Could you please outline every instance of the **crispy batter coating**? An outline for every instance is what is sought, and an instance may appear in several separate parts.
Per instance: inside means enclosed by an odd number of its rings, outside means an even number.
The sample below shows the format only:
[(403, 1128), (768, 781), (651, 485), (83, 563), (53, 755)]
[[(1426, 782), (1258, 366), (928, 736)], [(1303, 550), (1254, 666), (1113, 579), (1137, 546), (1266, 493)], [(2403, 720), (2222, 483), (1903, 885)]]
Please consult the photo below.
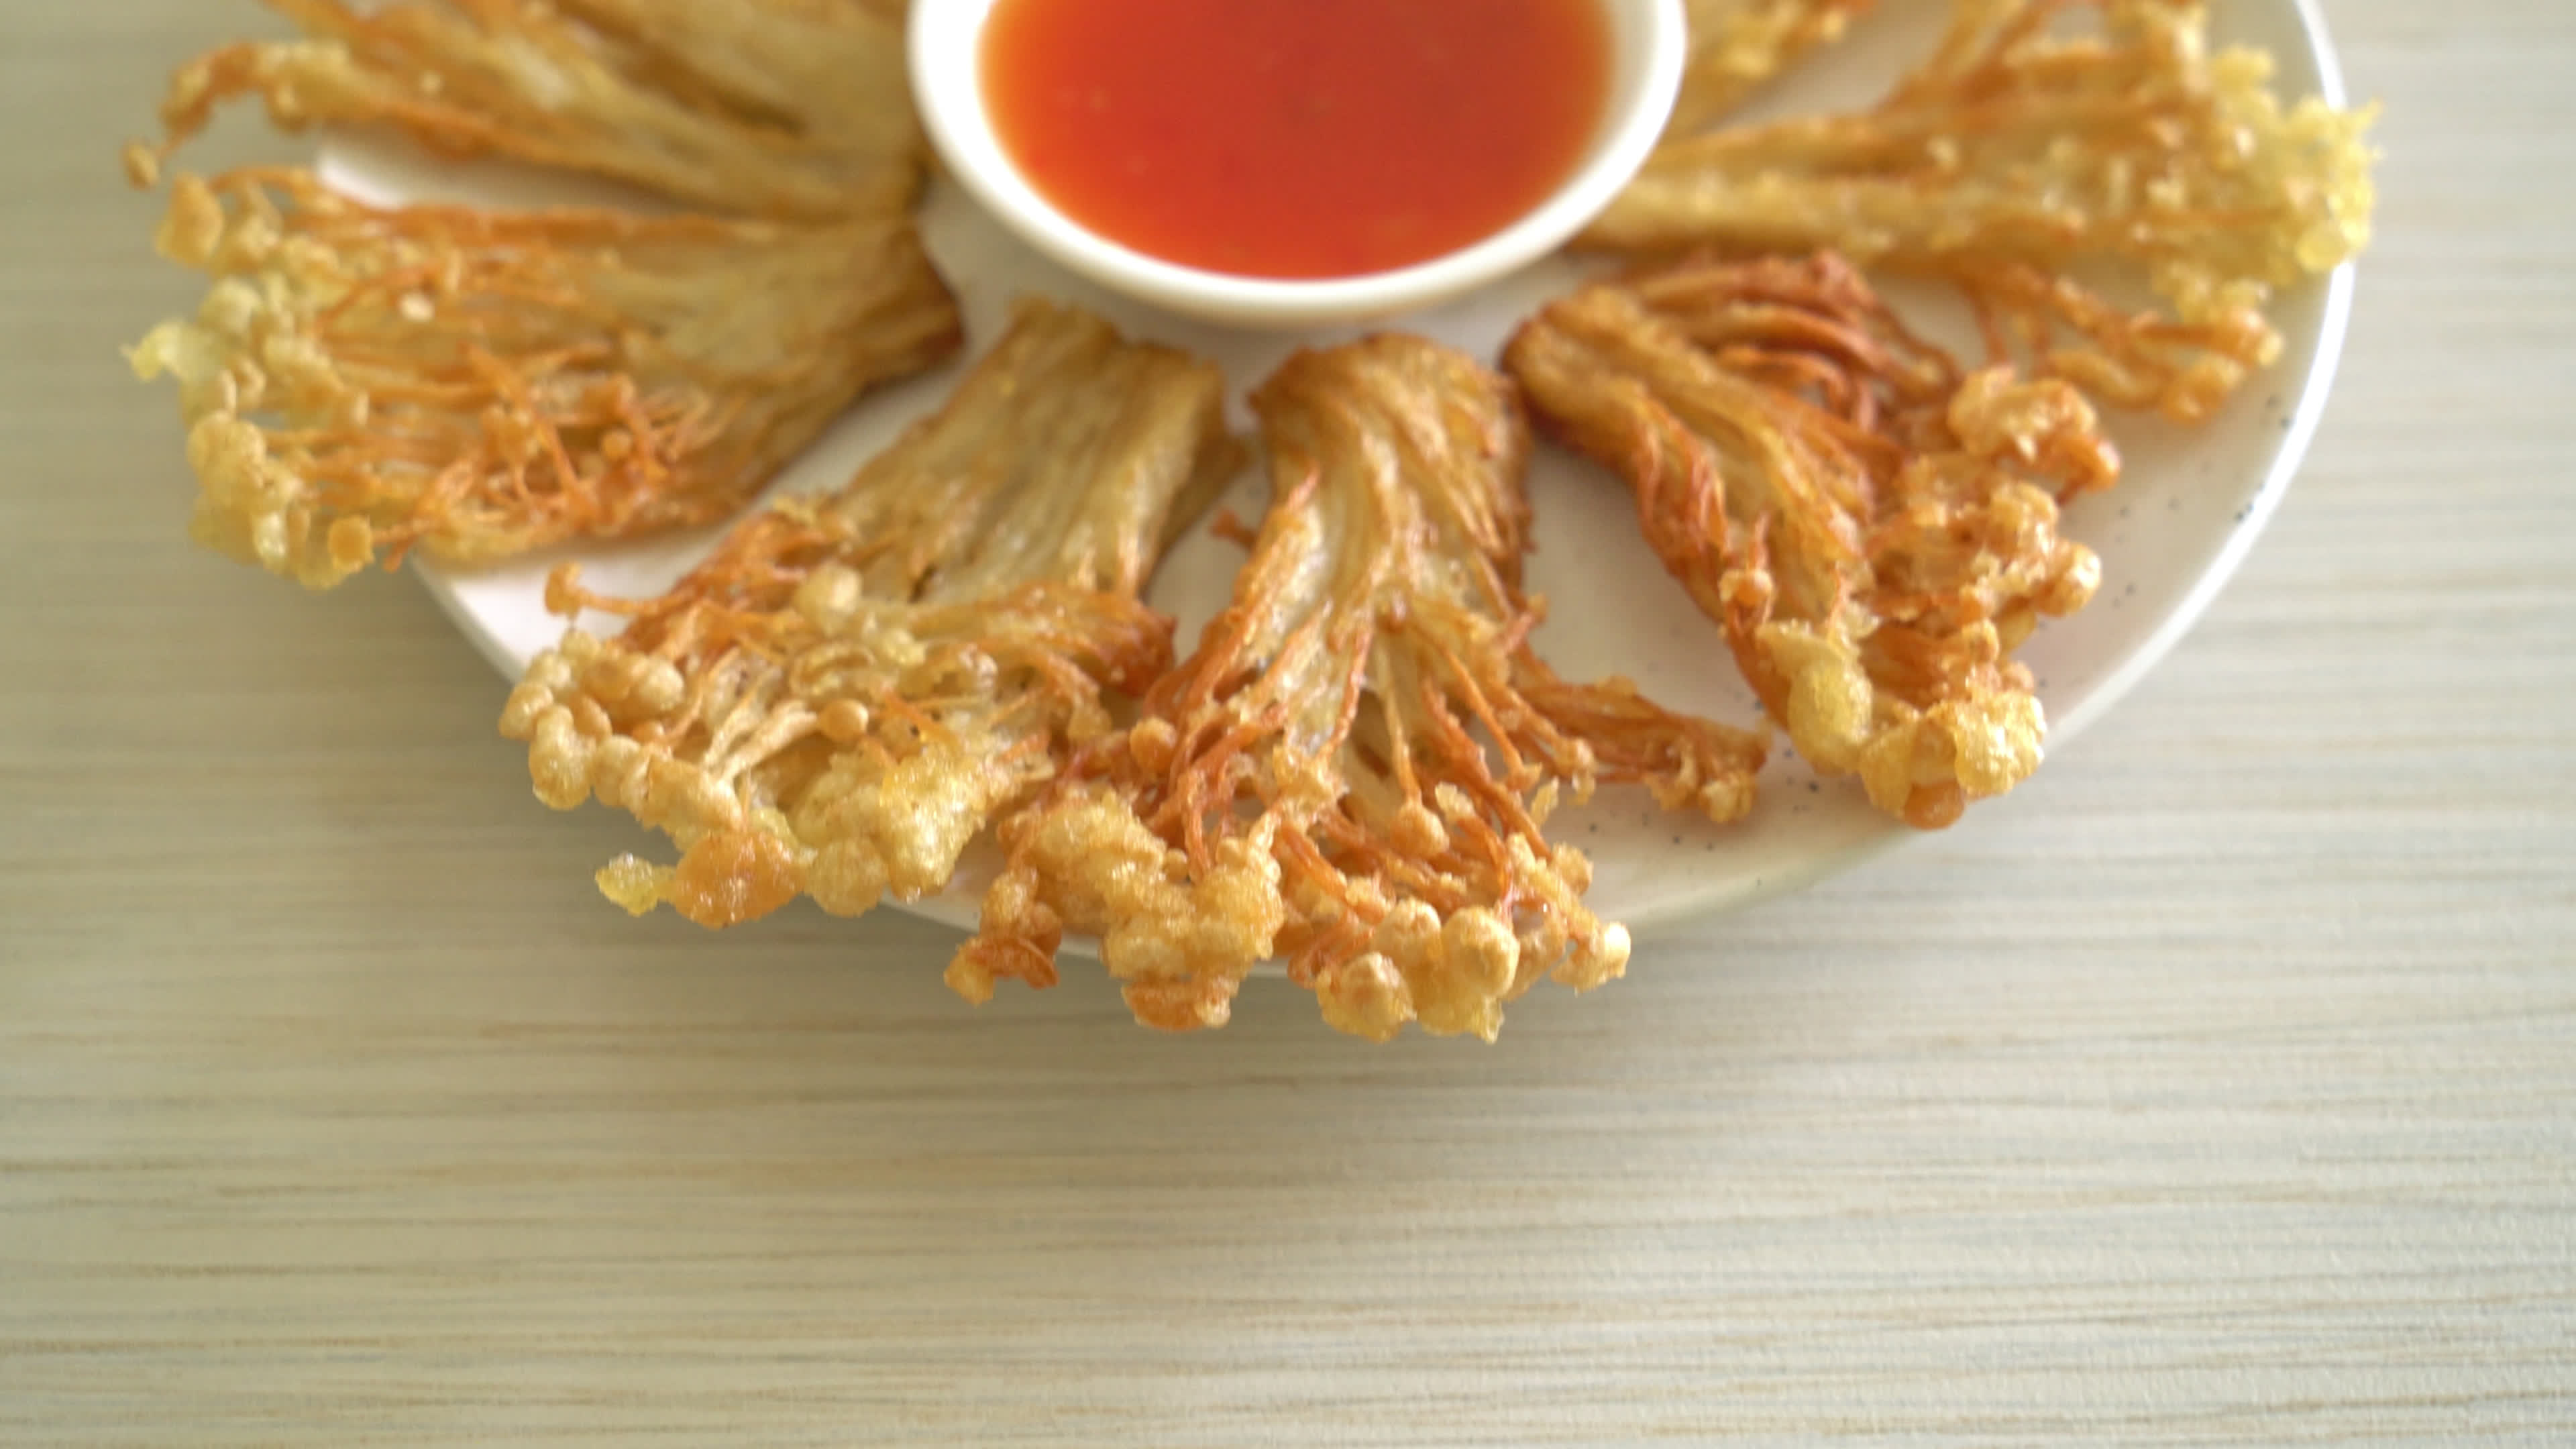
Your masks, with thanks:
[(2057, 532), (2058, 496), (2111, 484), (2118, 464), (2083, 396), (2064, 380), (2018, 381), (2004, 368), (1962, 374), (1943, 353), (1909, 334), (1850, 267), (1827, 254), (1808, 261), (1695, 262), (1588, 288), (1545, 309), (1511, 340), (1505, 360), (1547, 428), (1627, 479), (1649, 542), (1722, 631), (1741, 671), (1802, 754), (1823, 774), (1858, 774), (1877, 807), (1921, 829), (1951, 824), (1971, 800), (2004, 793), (2038, 767), (2045, 721), (2027, 670), (2009, 657), (2043, 616), (2063, 616), (2086, 604), (2100, 582), (2097, 558)]
[(682, 851), (675, 867), (624, 857), (599, 873), (602, 891), (637, 913), (667, 903), (698, 924), (719, 928), (768, 913), (804, 892), (835, 914), (861, 914), (886, 897), (913, 901), (942, 888), (985, 823), (1051, 777), (1072, 747), (1112, 728), (1103, 691), (1141, 692), (1171, 663), (1171, 623), (1139, 600), (1166, 543), (1223, 483), (1243, 456), (1223, 427), (1223, 379), (1213, 366), (1163, 348), (1125, 342), (1108, 323), (1072, 307), (1031, 303), (936, 416), (923, 420), (830, 498), (784, 501), (749, 518), (668, 595), (635, 605), (597, 599), (561, 570), (548, 591), (559, 612), (603, 608), (631, 618), (614, 640), (577, 632), (535, 661), (505, 710), (503, 733), (526, 742), (537, 795), (562, 810), (594, 797), (667, 834)]
[[(2016, 343), (2041, 371), (2077, 379), (2110, 403), (2154, 407), (2181, 422), (2205, 419), (2250, 370), (2272, 361), (2280, 341), (2260, 309), (2275, 290), (2340, 265), (2366, 243), (2372, 202), (2366, 111), (2341, 112), (2312, 97), (2285, 111), (2270, 91), (2271, 57), (2248, 49), (2210, 50), (2202, 8), (2184, 0), (1956, 0), (1952, 25), (1937, 51), (1871, 111), (1698, 135), (1667, 144), (1585, 235), (1583, 245), (1649, 255), (1718, 247), (1735, 254), (1838, 250), (1856, 263), (1958, 279), (1983, 311), (1994, 344)], [(2130, 315), (2109, 306), (2073, 275), (2082, 266), (2118, 263), (2161, 298), (2171, 316)], [(2076, 37), (2051, 27), (2064, 15), (2098, 10), (2099, 32)]]
[(1064, 930), (1095, 932), (1140, 1021), (1174, 1031), (1223, 1024), (1242, 976), (1276, 951), (1338, 1029), (1383, 1041), (1413, 1019), (1435, 1033), (1495, 1034), (1502, 1004), (1547, 977), (1585, 989), (1622, 974), (1628, 936), (1582, 906), (1591, 866), (1578, 850), (1548, 842), (1542, 828), (1560, 799), (1588, 797), (1597, 781), (1645, 781), (1668, 805), (1731, 820), (1747, 810), (1765, 747), (1756, 737), (1658, 710), (1622, 681), (1575, 687), (1556, 678), (1529, 648), (1542, 609), (1519, 586), (1530, 516), (1522, 485), (1529, 435), (1509, 385), (1457, 353), (1414, 337), (1386, 336), (1293, 358), (1253, 398), (1270, 454), (1275, 498), (1231, 599), (1189, 660), (1155, 686), (1131, 730), (1089, 751), (1043, 804), (1003, 828), (1011, 864), (986, 897), (981, 931), (951, 966), (950, 983), (980, 1001), (1003, 976), (1045, 982)]
[(1688, 136), (1723, 118), (1767, 82), (1810, 51), (1840, 39), (1852, 21), (1872, 8), (1876, 0), (1687, 0), (1690, 48), (1680, 94), (1667, 128), (1667, 137)]
[(194, 528), (200, 540), (314, 588), (333, 586), (377, 556), (419, 546), (453, 560), (484, 560), (575, 537), (625, 536), (712, 522), (737, 510), (865, 390), (949, 357), (960, 340), (959, 314), (906, 219), (868, 217), (819, 224), (631, 217), (602, 211), (507, 217), (447, 207), (373, 208), (334, 194), (305, 171), (255, 171), (177, 181), (159, 242), (165, 255), (216, 278), (196, 317), (163, 323), (132, 353), (139, 376), (176, 378), (201, 491)]
[(148, 185), (171, 150), (205, 128), (218, 105), (245, 94), (261, 97), (273, 122), (291, 132), (316, 124), (386, 126), (445, 156), (493, 156), (618, 179), (705, 209), (762, 217), (826, 218), (902, 209), (919, 183), (924, 152), (906, 81), (901, 19), (861, 0), (414, 0), (369, 7), (330, 0), (267, 0), (305, 33), (299, 40), (236, 43), (188, 64), (173, 77), (162, 111), (166, 141), (127, 149), (128, 173)]

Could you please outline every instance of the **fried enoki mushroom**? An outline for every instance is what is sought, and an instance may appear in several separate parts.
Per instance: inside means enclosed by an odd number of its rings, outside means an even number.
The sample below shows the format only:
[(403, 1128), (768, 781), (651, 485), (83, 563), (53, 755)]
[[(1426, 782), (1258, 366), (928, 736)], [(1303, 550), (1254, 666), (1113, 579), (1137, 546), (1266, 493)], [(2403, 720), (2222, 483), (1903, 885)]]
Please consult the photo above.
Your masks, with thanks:
[(442, 558), (477, 562), (576, 537), (617, 537), (709, 523), (734, 513), (864, 391), (950, 357), (961, 339), (958, 310), (905, 218), (800, 223), (638, 218), (604, 211), (505, 216), (447, 207), (372, 208), (333, 193), (307, 171), (251, 171), (177, 181), (159, 240), (164, 255), (216, 278), (196, 317), (163, 323), (131, 355), (139, 376), (177, 379), (200, 491), (194, 528), (199, 540), (315, 589), (335, 585), (376, 557), (419, 546)]
[(260, 96), (275, 124), (292, 132), (314, 125), (386, 126), (443, 156), (492, 156), (615, 179), (706, 209), (751, 216), (821, 218), (901, 210), (920, 182), (923, 148), (906, 81), (901, 20), (855, 0), (407, 0), (364, 8), (337, 0), (267, 0), (305, 33), (299, 40), (236, 43), (192, 62), (174, 76), (161, 111), (167, 137), (158, 147), (129, 146), (127, 168), (137, 184), (152, 184), (169, 152), (206, 127), (219, 104), (244, 95)]
[(1625, 477), (1655, 551), (1721, 630), (1740, 670), (1799, 751), (1824, 775), (1857, 774), (1877, 807), (1920, 829), (1952, 824), (1971, 800), (2000, 794), (2030, 775), (2041, 759), (2045, 720), (2027, 669), (2010, 657), (2042, 616), (2064, 616), (2086, 604), (2100, 582), (2097, 557), (2059, 534), (2057, 497), (2111, 484), (2118, 464), (2086, 400), (2064, 380), (2018, 381), (2004, 368), (1962, 374), (1945, 354), (1910, 334), (1846, 263), (1822, 255), (1809, 261), (1696, 262), (1588, 288), (1543, 310), (1509, 343), (1504, 360), (1548, 430)]
[(1223, 1024), (1239, 982), (1254, 964), (1278, 952), (1338, 1029), (1384, 1041), (1413, 1019), (1435, 1033), (1495, 1034), (1502, 1004), (1549, 977), (1583, 990), (1622, 974), (1628, 936), (1584, 907), (1589, 861), (1543, 834), (1551, 810), (1604, 782), (1643, 781), (1668, 805), (1727, 821), (1747, 811), (1764, 748), (1759, 738), (1657, 709), (1621, 680), (1580, 687), (1554, 677), (1529, 646), (1542, 609), (1519, 585), (1530, 519), (1523, 488), (1528, 432), (1508, 384), (1457, 353), (1413, 337), (1389, 336), (1295, 357), (1254, 395), (1270, 456), (1275, 497), (1228, 608), (1208, 626), (1194, 655), (1153, 689), (1132, 729), (1085, 752), (1044, 802), (1003, 826), (1010, 865), (985, 898), (981, 929), (949, 969), (952, 986), (981, 1002), (1003, 977), (1049, 985), (1064, 931), (1094, 932), (1139, 1021), (1172, 1031)]
[[(1581, 239), (1589, 247), (1655, 255), (1714, 248), (1737, 254), (1839, 251), (1857, 264), (1958, 279), (1984, 314), (1994, 345), (2017, 344), (2039, 370), (2079, 380), (2109, 403), (2155, 408), (2180, 422), (2203, 420), (2281, 345), (2262, 308), (2276, 291), (2352, 258), (2367, 240), (2372, 199), (2366, 111), (2339, 111), (2312, 96), (2286, 111), (2270, 91), (2271, 57), (2245, 48), (2210, 50), (2202, 8), (2182, 0), (1959, 0), (1939, 50), (1871, 111), (1703, 134), (1667, 144)], [(2111, 266), (2151, 289), (2171, 315), (2116, 310), (2073, 274), (2087, 265)], [(2098, 34), (2064, 35), (2054, 23), (2077, 11), (2098, 11)]]
[(576, 631), (534, 662), (506, 708), (502, 732), (527, 743), (536, 794), (560, 810), (594, 797), (667, 834), (682, 852), (675, 867), (624, 857), (598, 874), (602, 891), (637, 914), (666, 903), (702, 926), (724, 927), (768, 913), (803, 892), (838, 915), (938, 892), (985, 823), (1051, 777), (1070, 750), (1111, 730), (1106, 691), (1141, 692), (1171, 664), (1171, 623), (1139, 600), (1164, 546), (1240, 465), (1242, 452), (1223, 428), (1223, 381), (1214, 366), (1163, 348), (1125, 342), (1107, 322), (1070, 307), (1031, 303), (949, 400), (828, 498), (784, 500), (747, 520), (667, 595), (627, 604), (586, 593), (567, 568), (548, 586), (557, 611), (608, 610), (630, 620), (613, 640)]
[(1810, 51), (1839, 40), (1853, 20), (1871, 9), (1876, 0), (1687, 0), (1690, 50), (1679, 96), (1667, 127), (1667, 137), (1690, 136), (1732, 111), (1766, 83)]

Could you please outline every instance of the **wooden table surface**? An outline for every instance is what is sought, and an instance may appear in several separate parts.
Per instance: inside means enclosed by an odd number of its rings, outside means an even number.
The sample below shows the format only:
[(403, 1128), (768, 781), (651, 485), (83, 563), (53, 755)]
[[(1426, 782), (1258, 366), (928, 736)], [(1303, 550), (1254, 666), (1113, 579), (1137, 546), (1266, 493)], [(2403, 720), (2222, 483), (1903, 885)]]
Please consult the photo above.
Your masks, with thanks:
[[(2576, 9), (2553, 0), (2327, 0), (2356, 92), (2385, 99), (2382, 231), (2364, 266), (2348, 364), (2311, 463), (2249, 565), (2198, 631), (2118, 712), (2007, 801), (1854, 876), (1654, 942), (1616, 989), (1525, 1003), (1498, 1047), (1341, 1041), (1289, 990), (1251, 990), (1231, 1030), (1195, 1040), (1147, 1037), (1091, 975), (974, 1013), (939, 986), (948, 932), (890, 916), (851, 926), (800, 910), (722, 939), (605, 909), (586, 874), (631, 837), (603, 811), (559, 818), (530, 802), (520, 752), (492, 732), (504, 686), (407, 579), (371, 578), (324, 602), (191, 549), (173, 409), (125, 380), (114, 348), (193, 297), (147, 250), (156, 205), (116, 181), (114, 144), (142, 127), (168, 65), (253, 21), (208, 0), (0, 2), (0, 962), (0, 1440), (16, 1443), (1458, 1443), (1861, 1437), (1968, 1443), (2576, 1443), (2576, 483)], [(244, 123), (210, 157), (272, 145)]]

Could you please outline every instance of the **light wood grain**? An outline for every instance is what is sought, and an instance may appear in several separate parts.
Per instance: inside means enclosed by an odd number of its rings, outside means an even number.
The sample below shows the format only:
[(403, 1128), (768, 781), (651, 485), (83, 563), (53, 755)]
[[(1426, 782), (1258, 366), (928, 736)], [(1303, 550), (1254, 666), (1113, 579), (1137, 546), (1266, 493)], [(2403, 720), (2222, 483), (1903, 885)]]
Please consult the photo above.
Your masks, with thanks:
[(1220, 1037), (1149, 1039), (1093, 981), (972, 1013), (938, 987), (942, 930), (794, 913), (720, 940), (602, 908), (586, 870), (630, 841), (613, 820), (536, 809), (517, 752), (491, 732), (503, 686), (406, 580), (368, 580), (321, 604), (183, 543), (184, 477), (167, 400), (128, 385), (113, 350), (191, 294), (148, 256), (152, 205), (117, 186), (113, 143), (141, 125), (166, 66), (251, 19), (207, 0), (0, 0), (0, 868), (0, 1439), (31, 1444), (1616, 1442), (1650, 1437), (2198, 1444), (2576, 1442), (2576, 596), (2576, 402), (2576, 8), (2533, 0), (2328, 0), (2356, 90), (2387, 100), (2384, 227), (2365, 267), (2349, 362), (2310, 469), (2216, 613), (2132, 700), (2008, 801), (1855, 877), (1650, 944), (1617, 989), (1520, 1007), (1499, 1047), (1364, 1049), (1325, 1034), (1291, 992), (1256, 990)]

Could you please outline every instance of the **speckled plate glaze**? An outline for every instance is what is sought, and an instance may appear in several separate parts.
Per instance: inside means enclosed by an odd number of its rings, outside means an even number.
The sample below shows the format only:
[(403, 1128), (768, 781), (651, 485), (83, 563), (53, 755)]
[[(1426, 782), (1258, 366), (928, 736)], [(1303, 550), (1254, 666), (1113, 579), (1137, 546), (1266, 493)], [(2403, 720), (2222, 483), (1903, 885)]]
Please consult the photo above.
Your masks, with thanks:
[[(2189, 433), (2126, 416), (2114, 428), (2129, 467), (2119, 488), (2072, 504), (2064, 527), (2102, 554), (2106, 580), (2095, 603), (2075, 619), (2048, 624), (2026, 648), (2051, 725), (2052, 764), (2188, 631), (2247, 553), (2295, 474), (2329, 392), (2353, 288), (2348, 267), (2276, 304), (2286, 350), (2214, 423)], [(1870, 808), (1853, 781), (1818, 781), (1803, 762), (1782, 751), (1766, 770), (1753, 817), (1729, 828), (1657, 812), (1641, 791), (1613, 790), (1559, 816), (1550, 833), (1586, 848), (1597, 865), (1590, 901), (1602, 916), (1641, 930), (1746, 905), (1854, 866), (1912, 834)], [(1758, 716), (1716, 633), (1645, 547), (1624, 488), (1590, 464), (1542, 447), (1529, 477), (1538, 519), (1530, 579), (1551, 605), (1538, 647), (1568, 677), (1626, 674), (1664, 704), (1744, 723)], [(1341, 341), (1349, 332), (1295, 337), (1233, 332), (1167, 316), (1102, 292), (1036, 256), (942, 183), (923, 214), (929, 246), (964, 301), (973, 349), (995, 337), (1012, 296), (1036, 292), (1085, 303), (1133, 331), (1216, 358), (1241, 396), (1298, 345)], [(476, 572), (419, 564), (416, 571), (466, 635), (512, 680), (563, 628), (542, 609), (542, 581), (558, 561), (580, 558), (590, 588), (631, 597), (661, 592), (714, 543), (714, 530), (635, 545), (559, 551)], [(456, 166), (382, 144), (338, 136), (326, 142), (322, 167), (335, 186), (375, 201), (449, 199), (512, 207), (612, 197), (599, 188), (494, 166)], [(1940, 17), (1929, 5), (1863, 26), (1850, 43), (1784, 82), (1760, 113), (1790, 114), (1862, 105), (1930, 44)], [(2280, 93), (2345, 99), (2321, 18), (2307, 0), (2248, 0), (2217, 8), (2217, 38), (2261, 45), (2278, 56)], [(947, 393), (953, 369), (868, 398), (780, 481), (783, 491), (828, 491)], [(1518, 320), (1583, 277), (1577, 264), (1555, 259), (1450, 307), (1389, 322), (1491, 359)], [(1200, 532), (1178, 547), (1156, 580), (1150, 599), (1182, 621), (1184, 647), (1225, 599), (1240, 552)], [(907, 909), (966, 927), (994, 861), (973, 856), (948, 893)], [(1937, 300), (1896, 293), (1925, 331), (1971, 350)], [(1228, 502), (1257, 517), (1264, 489), (1249, 471)]]

